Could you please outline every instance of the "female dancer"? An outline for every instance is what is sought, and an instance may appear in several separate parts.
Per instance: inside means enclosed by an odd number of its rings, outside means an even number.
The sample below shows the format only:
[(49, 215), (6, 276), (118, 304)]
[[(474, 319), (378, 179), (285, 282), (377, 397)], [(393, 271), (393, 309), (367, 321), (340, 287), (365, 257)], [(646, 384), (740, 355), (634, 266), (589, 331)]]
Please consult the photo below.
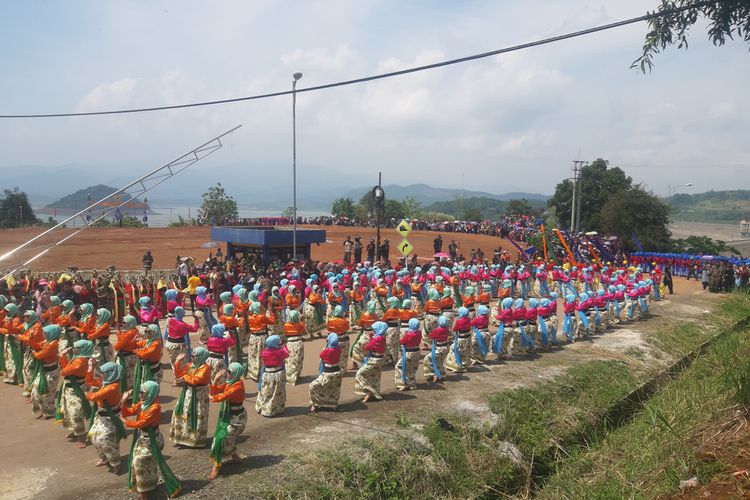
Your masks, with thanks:
[(372, 324), (373, 338), (364, 346), (367, 354), (355, 377), (355, 385), (354, 390), (356, 394), (364, 396), (363, 402), (367, 402), (374, 398), (379, 400), (383, 398), (380, 393), (381, 374), (384, 362), (384, 355), (386, 348), (386, 341), (385, 337), (388, 326), (384, 321), (379, 321)]
[(55, 414), (55, 394), (59, 378), (58, 347), (58, 340), (61, 334), (61, 328), (57, 325), (48, 325), (43, 328), (45, 340), (40, 344), (32, 346), (32, 354), (35, 360), (34, 362), (33, 379), (31, 383), (31, 390), (32, 412), (38, 414), (37, 418), (53, 418)]
[(211, 386), (218, 386), (225, 384), (229, 357), (229, 351), (235, 344), (235, 338), (225, 331), (225, 326), (220, 323), (212, 327), (211, 335), (208, 340), (207, 345), (209, 356), (206, 362), (210, 367), (211, 371)]
[(437, 326), (431, 330), (428, 336), (431, 343), (430, 352), (425, 357), (423, 361), (423, 372), (426, 378), (433, 382), (442, 382), (445, 376), (445, 371), (444, 364), (450, 343), (450, 333), (448, 329), (448, 322), (446, 316), (440, 315), (436, 323)]
[(257, 412), (266, 417), (272, 417), (280, 413), (285, 409), (286, 397), (286, 378), (284, 372), (284, 363), (288, 355), (287, 345), (282, 346), (281, 339), (278, 335), (270, 335), (266, 341), (266, 348), (261, 352), (263, 367), (258, 385), (259, 389), (255, 407)]
[(446, 358), (445, 365), (446, 369), (456, 373), (465, 372), (470, 361), (471, 345), (471, 327), (469, 315), (469, 310), (465, 307), (458, 308), (458, 317), (453, 327), (454, 337), (452, 346)]
[(206, 362), (209, 355), (208, 350), (202, 347), (197, 347), (193, 354), (192, 363), (188, 366), (179, 359), (175, 365), (175, 376), (185, 382), (172, 417), (172, 426), (170, 430), (170, 439), (177, 445), (196, 448), (202, 448), (206, 446), (209, 414), (209, 394), (208, 387), (211, 376), (211, 368)]
[(329, 333), (336, 333), (338, 336), (339, 344), (341, 345), (342, 351), (339, 363), (344, 374), (346, 373), (348, 367), (349, 339), (348, 331), (350, 326), (348, 320), (344, 316), (344, 311), (342, 306), (336, 306), (333, 311), (332, 315), (327, 323), (327, 328)]
[(120, 382), (123, 376), (121, 365), (111, 362), (101, 365), (100, 369), (103, 379), (94, 376), (94, 359), (90, 358), (86, 378), (86, 382), (91, 388), (98, 387), (96, 391), (87, 393), (85, 398), (96, 406), (93, 424), (88, 433), (88, 437), (99, 455), (97, 466), (108, 465), (112, 470), (116, 471), (120, 464), (119, 440), (126, 438), (126, 432), (120, 417), (120, 403), (121, 399)]
[(290, 309), (287, 314), (287, 320), (283, 326), (286, 339), (286, 344), (289, 351), (289, 356), (286, 362), (286, 382), (292, 385), (296, 385), (297, 381), (301, 374), (303, 366), (304, 356), (304, 346), (302, 340), (302, 336), (305, 331), (305, 327), (301, 320), (298, 309)]
[(320, 353), (320, 372), (318, 377), (309, 384), (310, 404), (310, 412), (316, 412), (320, 408), (329, 408), (335, 410), (337, 409), (341, 390), (341, 384), (343, 377), (343, 372), (340, 368), (339, 363), (341, 352), (337, 334), (333, 333), (328, 335), (325, 349)]
[(134, 353), (137, 348), (137, 341), (138, 331), (136, 323), (137, 321), (135, 317), (131, 315), (127, 315), (122, 318), (126, 330), (118, 330), (116, 335), (117, 339), (114, 348), (117, 352), (117, 361), (122, 368), (122, 377), (120, 389), (123, 393), (133, 387), (133, 380), (136, 362), (137, 358)]
[[(61, 370), (60, 375), (65, 378), (58, 395), (58, 402), (56, 418), (62, 421), (64, 427), (70, 432), (67, 438), (80, 441), (79, 448), (86, 448), (86, 419), (90, 417), (91, 407), (85, 396), (83, 386), (89, 364), (89, 358), (93, 356), (94, 344), (88, 340), (80, 340), (75, 342), (73, 346), (66, 349), (60, 356)], [(68, 362), (68, 353), (73, 352), (72, 359)]]
[(214, 434), (211, 455), (214, 465), (208, 479), (212, 480), (217, 478), (223, 462), (235, 462), (241, 460), (236, 451), (236, 439), (244, 431), (248, 416), (244, 406), (245, 387), (243, 379), (245, 368), (242, 364), (235, 362), (229, 364), (228, 375), (226, 382), (212, 387), (211, 402), (220, 403), (219, 418)]
[(400, 339), (401, 351), (401, 358), (400, 362), (396, 364), (394, 372), (395, 386), (399, 391), (412, 390), (417, 388), (416, 381), (416, 373), (419, 365), (420, 353), (420, 346), (422, 338), (419, 320), (416, 318), (411, 318), (408, 322), (408, 329)]
[(134, 368), (134, 376), (133, 389), (137, 389), (143, 381), (153, 381), (160, 385), (163, 377), (163, 372), (161, 368), (161, 360), (163, 348), (162, 340), (160, 332), (156, 325), (150, 323), (144, 331), (145, 339), (136, 340), (136, 348), (134, 352), (136, 357), (136, 364)]

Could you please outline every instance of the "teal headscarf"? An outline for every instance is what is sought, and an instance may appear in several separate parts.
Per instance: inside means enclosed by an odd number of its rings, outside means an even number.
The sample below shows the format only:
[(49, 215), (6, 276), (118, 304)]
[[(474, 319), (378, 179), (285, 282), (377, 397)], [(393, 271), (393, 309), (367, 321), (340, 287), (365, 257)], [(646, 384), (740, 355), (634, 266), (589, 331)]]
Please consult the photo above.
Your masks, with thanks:
[(338, 318), (342, 318), (343, 316), (344, 310), (342, 306), (338, 305), (334, 308), (333, 312), (333, 316)]
[(367, 312), (371, 314), (377, 313), (376, 312), (377, 308), (377, 304), (376, 301), (372, 300), (367, 303)]
[(76, 351), (75, 358), (89, 358), (93, 355), (94, 345), (92, 341), (86, 340), (79, 340), (74, 343), (74, 347)]
[(60, 337), (61, 333), (61, 326), (54, 324), (48, 325), (43, 327), (44, 336), (47, 341), (52, 341), (56, 340)]
[(9, 318), (15, 318), (17, 315), (18, 317), (19, 309), (17, 305), (13, 303), (8, 303), (10, 304), (5, 305), (5, 309)]
[(399, 307), (399, 298), (393, 296), (387, 299), (388, 307), (392, 308), (393, 309), (398, 309)]
[(92, 304), (88, 303), (85, 303), (80, 306), (81, 317), (80, 320), (83, 321), (87, 320), (93, 313), (94, 312), (94, 308)]
[(300, 321), (300, 316), (299, 311), (295, 310), (293, 310), (289, 313), (288, 318), (289, 322), (294, 323), (299, 323)]
[(7, 299), (4, 295), (0, 295), (0, 308), (4, 308), (5, 307), (7, 303)]
[(146, 333), (148, 334), (147, 341), (147, 345), (150, 345), (154, 340), (158, 340), (161, 338), (160, 331), (158, 326), (154, 324), (147, 325)]
[(56, 295), (54, 295), (50, 297), (50, 304), (53, 306), (57, 306), (61, 305), (61, 299)]
[(159, 394), (160, 389), (159, 384), (153, 381), (147, 381), (142, 383), (140, 387), (141, 395), (141, 410), (144, 411), (155, 401)]
[(73, 309), (75, 305), (71, 300), (66, 300), (62, 302), (62, 314), (66, 315), (72, 312)]
[(209, 352), (206, 348), (202, 347), (198, 347), (193, 350), (193, 366), (198, 367), (205, 363), (209, 356)]
[(232, 297), (232, 293), (228, 291), (227, 291), (220, 293), (219, 297), (222, 303), (226, 303), (230, 302)]
[(223, 314), (226, 316), (233, 316), (235, 312), (235, 308), (234, 305), (230, 304), (225, 304), (223, 307)]
[(137, 321), (135, 317), (131, 315), (125, 315), (123, 319), (124, 324), (127, 329), (132, 329), (136, 327), (137, 323)]
[(434, 301), (439, 301), (440, 297), (439, 293), (436, 289), (432, 288), (431, 288), (428, 293), (428, 299)]
[(104, 377), (104, 384), (107, 385), (114, 383), (119, 383), (121, 379), (122, 375), (122, 366), (118, 363), (112, 362), (108, 362), (103, 364), (100, 368), (101, 372)]
[(228, 368), (227, 384), (233, 384), (243, 376), (244, 376), (245, 370), (244, 366), (242, 364), (235, 362), (231, 362)]
[(253, 302), (250, 307), (250, 309), (251, 313), (255, 315), (260, 314), (261, 310), (261, 306), (259, 302)]
[(104, 308), (99, 308), (97, 311), (97, 326), (101, 326), (109, 321), (112, 315), (112, 314), (108, 309)]

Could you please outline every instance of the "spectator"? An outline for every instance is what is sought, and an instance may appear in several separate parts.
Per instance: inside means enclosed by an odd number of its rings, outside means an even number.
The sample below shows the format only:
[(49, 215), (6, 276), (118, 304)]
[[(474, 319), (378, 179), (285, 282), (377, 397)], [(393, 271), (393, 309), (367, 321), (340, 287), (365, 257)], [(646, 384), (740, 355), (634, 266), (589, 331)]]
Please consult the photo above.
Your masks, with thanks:
[(372, 239), (368, 241), (367, 248), (366, 247), (367, 253), (367, 260), (372, 263), (375, 259), (375, 254), (376, 246), (375, 241), (376, 240)]
[(436, 253), (438, 253), (442, 251), (442, 247), (443, 243), (441, 235), (439, 234), (434, 240), (433, 245), (435, 254)]
[(349, 265), (351, 263), (352, 251), (353, 245), (350, 236), (347, 235), (346, 239), (343, 244), (344, 250), (344, 255), (343, 260), (345, 265)]
[(153, 261), (153, 257), (150, 250), (147, 250), (143, 257), (142, 258), (142, 262), (145, 275), (146, 274), (152, 269)]
[(355, 236), (354, 245), (354, 262), (358, 264), (361, 263), (362, 259), (362, 245), (360, 236)]

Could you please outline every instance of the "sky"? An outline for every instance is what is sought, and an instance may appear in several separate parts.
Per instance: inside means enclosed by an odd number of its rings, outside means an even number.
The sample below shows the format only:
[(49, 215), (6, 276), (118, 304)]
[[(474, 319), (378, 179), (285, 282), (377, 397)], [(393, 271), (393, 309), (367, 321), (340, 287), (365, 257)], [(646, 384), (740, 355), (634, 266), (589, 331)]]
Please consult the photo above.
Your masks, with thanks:
[[(373, 177), (381, 170), (385, 184), (424, 183), (439, 187), (462, 187), (494, 192), (521, 191), (551, 194), (558, 182), (571, 175), (572, 160), (604, 158), (661, 196), (671, 185), (681, 192), (744, 188), (750, 154), (747, 138), (750, 122), (750, 57), (747, 46), (737, 41), (718, 48), (708, 42), (704, 25), (693, 30), (688, 51), (673, 48), (656, 56), (654, 72), (644, 75), (629, 67), (638, 56), (648, 26), (644, 23), (549, 45), (393, 79), (297, 95), (298, 169)], [(565, 0), (411, 1), (383, 0), (279, 2), (271, 1), (45, 1), (0, 3), (0, 114), (88, 111), (162, 105), (226, 98), (290, 89), (293, 71), (303, 72), (300, 88), (478, 53), (636, 16), (656, 8), (657, 0), (603, 1)], [(0, 177), (19, 166), (89, 165), (135, 178), (238, 124), (244, 125), (226, 141), (226, 147), (192, 168), (215, 169), (219, 181), (224, 169), (245, 169), (248, 184), (254, 185), (269, 175), (291, 175), (291, 96), (260, 101), (135, 115), (0, 121)]]

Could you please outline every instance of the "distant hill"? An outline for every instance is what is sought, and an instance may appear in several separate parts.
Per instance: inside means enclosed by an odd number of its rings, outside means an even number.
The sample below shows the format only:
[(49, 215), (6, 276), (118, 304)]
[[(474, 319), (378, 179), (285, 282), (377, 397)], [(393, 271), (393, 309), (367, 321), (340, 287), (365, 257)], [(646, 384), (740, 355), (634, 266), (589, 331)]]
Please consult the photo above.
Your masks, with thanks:
[(714, 222), (737, 223), (741, 220), (750, 218), (750, 190), (726, 190), (724, 191), (711, 191), (695, 194), (678, 193), (665, 200), (670, 206), (672, 210), (672, 218), (677, 221), (698, 222)]
[[(479, 198), (502, 201), (509, 201), (513, 199), (523, 199), (546, 202), (550, 196), (532, 193), (514, 192), (500, 195), (481, 191), (474, 191), (451, 188), (438, 188), (423, 184), (414, 184), (406, 186), (394, 185), (382, 186), (387, 199), (403, 200), (408, 196), (427, 206), (437, 202), (442, 202), (459, 199)], [(361, 187), (344, 193), (343, 197), (350, 197), (356, 202), (366, 193), (370, 192), (373, 187)]]
[[(475, 209), (479, 210), (483, 218), (492, 220), (496, 220), (500, 214), (506, 211), (509, 201), (496, 199), (485, 197), (471, 197), (462, 199), (436, 202), (423, 207), (427, 211), (449, 214), (455, 217), (460, 218), (465, 211)], [(535, 208), (546, 209), (546, 201), (527, 198), (529, 205)], [(523, 193), (519, 193), (521, 196), (512, 199), (523, 199)]]
[[(93, 203), (116, 192), (119, 189), (100, 184), (81, 189), (65, 196), (47, 205), (45, 208), (80, 210), (88, 206), (89, 195)], [(141, 201), (133, 198), (128, 194), (124, 192), (121, 196), (121, 201), (126, 201), (133, 200), (134, 203), (141, 205)]]

